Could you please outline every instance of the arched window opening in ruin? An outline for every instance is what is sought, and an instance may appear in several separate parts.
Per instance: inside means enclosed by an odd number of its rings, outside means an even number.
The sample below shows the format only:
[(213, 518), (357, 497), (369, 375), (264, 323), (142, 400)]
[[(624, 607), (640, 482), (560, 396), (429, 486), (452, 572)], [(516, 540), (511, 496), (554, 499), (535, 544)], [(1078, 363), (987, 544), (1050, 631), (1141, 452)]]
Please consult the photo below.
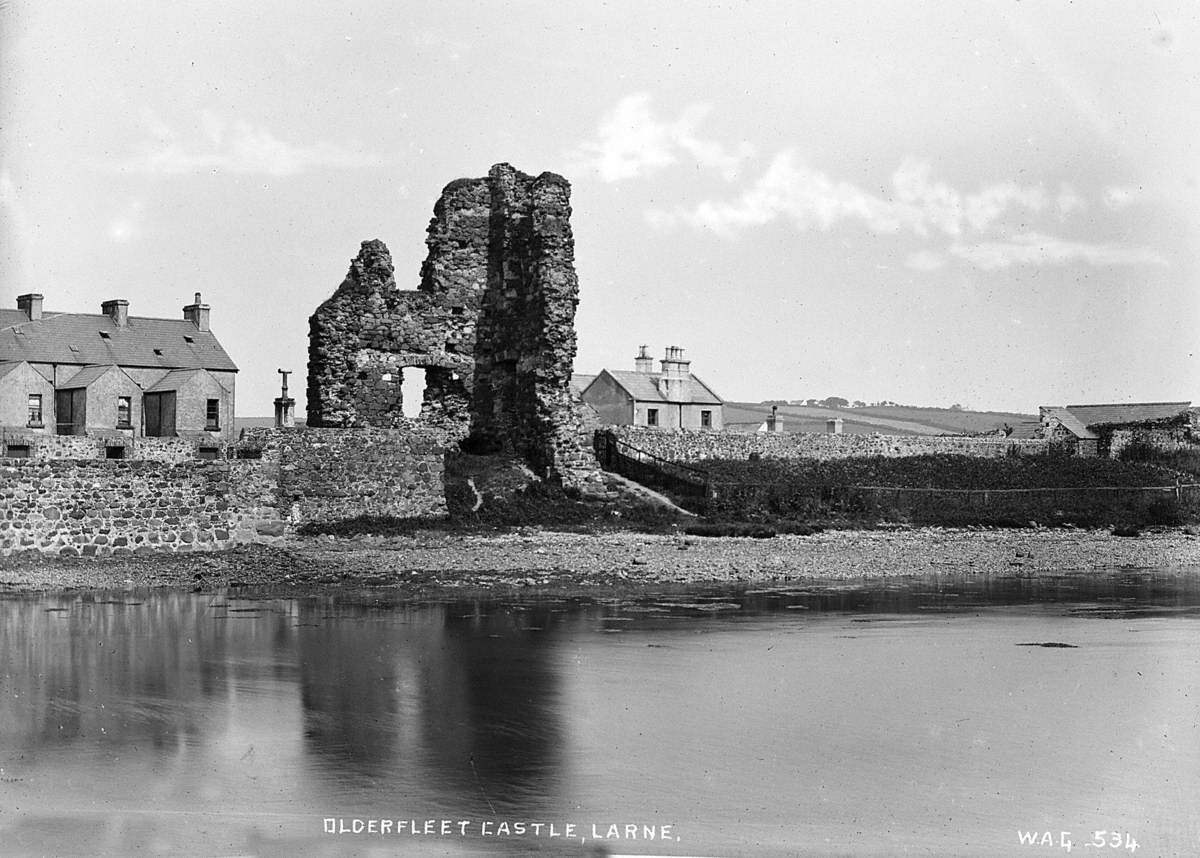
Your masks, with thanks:
[(402, 372), (401, 392), (402, 400), (402, 412), (405, 417), (411, 419), (417, 419), (421, 417), (427, 383), (425, 367), (407, 367)]

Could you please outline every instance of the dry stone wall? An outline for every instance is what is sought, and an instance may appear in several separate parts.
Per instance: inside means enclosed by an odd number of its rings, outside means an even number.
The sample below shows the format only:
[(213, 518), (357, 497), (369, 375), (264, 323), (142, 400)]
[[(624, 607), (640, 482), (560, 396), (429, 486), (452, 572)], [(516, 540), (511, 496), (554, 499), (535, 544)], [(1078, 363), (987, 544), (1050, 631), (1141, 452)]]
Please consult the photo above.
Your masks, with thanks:
[(1011, 451), (1030, 454), (1046, 451), (1049, 442), (1041, 439), (1015, 439), (1000, 437), (970, 437), (851, 435), (805, 433), (734, 433), (698, 430), (658, 430), (642, 427), (622, 427), (615, 430), (620, 439), (651, 454), (673, 461), (693, 462), (714, 458), (747, 459), (751, 453), (780, 458), (801, 458), (822, 460), (872, 456), (901, 457), (940, 453), (994, 458), (1009, 455)]

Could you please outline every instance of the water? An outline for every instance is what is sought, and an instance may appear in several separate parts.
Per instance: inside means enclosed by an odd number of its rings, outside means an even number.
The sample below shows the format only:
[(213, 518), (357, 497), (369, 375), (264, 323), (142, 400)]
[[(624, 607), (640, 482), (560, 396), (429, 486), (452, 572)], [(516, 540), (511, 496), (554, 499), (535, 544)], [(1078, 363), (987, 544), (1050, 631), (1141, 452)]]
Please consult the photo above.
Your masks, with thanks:
[(780, 589), (664, 591), (628, 598), (394, 604), (370, 595), (295, 599), (239, 590), (213, 596), (163, 592), (3, 597), (0, 601), (0, 855), (349, 855), (618, 854), (736, 856), (779, 855), (1063, 855), (1061, 831), (1084, 854), (1186, 855), (1200, 852), (1200, 575), (1114, 573), (1096, 578), (1011, 579), (939, 578), (857, 586), (818, 584)]

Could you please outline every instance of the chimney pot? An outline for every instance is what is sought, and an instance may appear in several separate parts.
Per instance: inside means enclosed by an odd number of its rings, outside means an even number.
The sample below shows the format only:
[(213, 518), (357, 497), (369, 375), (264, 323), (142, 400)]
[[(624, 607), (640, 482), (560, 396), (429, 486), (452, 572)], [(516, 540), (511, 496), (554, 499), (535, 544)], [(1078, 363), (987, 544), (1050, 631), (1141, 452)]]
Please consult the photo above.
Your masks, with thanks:
[(103, 314), (109, 316), (118, 327), (125, 327), (128, 320), (128, 310), (129, 302), (124, 299), (112, 299), (102, 303), (101, 308)]
[(17, 305), (18, 309), (24, 312), (31, 321), (42, 319), (43, 294), (37, 293), (28, 293), (17, 297)]
[(649, 374), (653, 373), (653, 360), (648, 351), (648, 346), (642, 344), (639, 348), (639, 352), (635, 359), (635, 371), (639, 373)]
[(184, 320), (193, 322), (200, 331), (206, 332), (210, 330), (210, 309), (209, 305), (201, 303), (201, 294), (196, 291), (194, 304), (183, 307)]

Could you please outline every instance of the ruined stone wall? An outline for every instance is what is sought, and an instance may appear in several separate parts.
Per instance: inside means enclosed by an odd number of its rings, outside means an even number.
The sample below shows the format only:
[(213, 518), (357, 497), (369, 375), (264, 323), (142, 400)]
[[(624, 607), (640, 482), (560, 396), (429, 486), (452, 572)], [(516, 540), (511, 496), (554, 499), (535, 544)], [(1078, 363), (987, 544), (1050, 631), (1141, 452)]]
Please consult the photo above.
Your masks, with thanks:
[(326, 522), (361, 516), (417, 517), (446, 515), (444, 462), (447, 445), (455, 442), (455, 433), (430, 425), (409, 422), (390, 429), (255, 429), (246, 431), (241, 446), (261, 450), (261, 463), (276, 471), (275, 490), (281, 514), (295, 523)]
[(573, 320), (578, 299), (578, 283), (574, 268), (574, 245), (570, 222), (569, 185), (564, 178), (547, 172), (535, 179), (510, 169), (494, 168), (489, 177), (492, 195), (488, 279), (479, 320), (471, 432), (501, 444), (504, 449), (524, 459), (536, 474), (547, 474), (579, 463), (572, 461), (581, 427), (569, 386), (576, 346)]
[(1000, 437), (959, 437), (797, 433), (733, 433), (699, 430), (659, 430), (643, 427), (620, 427), (614, 430), (619, 438), (640, 449), (671, 461), (692, 462), (713, 458), (746, 459), (752, 453), (781, 458), (832, 459), (875, 456), (900, 457), (933, 454), (953, 454), (992, 458), (1004, 457), (1014, 450), (1027, 454), (1044, 453), (1050, 442), (1040, 439), (1015, 439)]
[(570, 225), (569, 183), (550, 172), (533, 178), (501, 163), (486, 178), (457, 180), (443, 190), (427, 232), (428, 252), (417, 291), (398, 291), (390, 255), (381, 241), (365, 241), (341, 286), (311, 317), (308, 377), (308, 425), (316, 427), (404, 427), (400, 382), (405, 368), (422, 367), (427, 375), (421, 419), (464, 438), (469, 435), (477, 448), (519, 457), (540, 477), (562, 477), (595, 468), (586, 447), (579, 445), (580, 424), (568, 387), (575, 351), (574, 316), (578, 290)]

